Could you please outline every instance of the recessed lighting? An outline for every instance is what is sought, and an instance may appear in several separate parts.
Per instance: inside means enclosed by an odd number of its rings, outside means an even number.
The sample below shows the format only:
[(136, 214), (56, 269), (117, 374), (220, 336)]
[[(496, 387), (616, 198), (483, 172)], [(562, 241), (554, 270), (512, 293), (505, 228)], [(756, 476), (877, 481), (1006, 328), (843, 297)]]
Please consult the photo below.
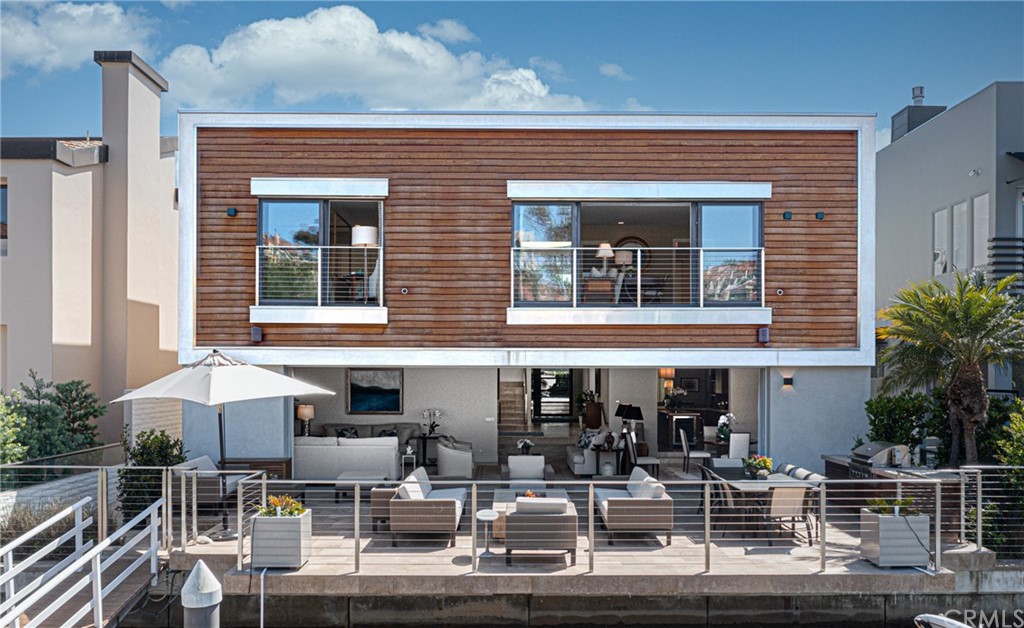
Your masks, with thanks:
[(617, 225), (623, 225), (625, 224), (624, 221), (618, 221)]

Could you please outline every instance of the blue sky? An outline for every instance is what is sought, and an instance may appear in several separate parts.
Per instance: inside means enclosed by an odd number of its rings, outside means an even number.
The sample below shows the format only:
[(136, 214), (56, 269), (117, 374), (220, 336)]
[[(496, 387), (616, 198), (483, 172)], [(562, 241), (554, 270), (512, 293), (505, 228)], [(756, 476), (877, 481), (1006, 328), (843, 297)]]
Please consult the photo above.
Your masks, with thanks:
[(92, 61), (92, 49), (134, 49), (170, 80), (171, 90), (164, 96), (163, 132), (174, 135), (178, 107), (261, 110), (474, 109), (725, 112), (877, 112), (880, 130), (888, 128), (890, 115), (909, 102), (912, 85), (925, 84), (927, 104), (955, 104), (996, 80), (1024, 80), (1024, 2), (855, 2), (472, 3), (392, 2), (377, 3), (225, 2), (24, 3), (0, 1), (2, 80), (0, 84), (0, 132), (3, 136), (100, 134), (100, 70)]

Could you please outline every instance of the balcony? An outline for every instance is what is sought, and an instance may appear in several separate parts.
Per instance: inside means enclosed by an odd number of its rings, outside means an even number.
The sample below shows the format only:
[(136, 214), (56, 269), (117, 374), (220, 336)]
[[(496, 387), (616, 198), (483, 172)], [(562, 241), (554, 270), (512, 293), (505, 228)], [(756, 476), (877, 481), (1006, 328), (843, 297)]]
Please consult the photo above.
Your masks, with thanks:
[(331, 246), (256, 246), (256, 305), (250, 308), (250, 323), (318, 323), (387, 324), (387, 310), (383, 304), (383, 255), (381, 249), (373, 247)]
[(512, 248), (511, 253), (511, 304), (508, 311), (508, 324), (770, 324), (772, 311), (764, 306), (764, 248), (663, 248), (623, 249), (584, 247), (568, 248)]

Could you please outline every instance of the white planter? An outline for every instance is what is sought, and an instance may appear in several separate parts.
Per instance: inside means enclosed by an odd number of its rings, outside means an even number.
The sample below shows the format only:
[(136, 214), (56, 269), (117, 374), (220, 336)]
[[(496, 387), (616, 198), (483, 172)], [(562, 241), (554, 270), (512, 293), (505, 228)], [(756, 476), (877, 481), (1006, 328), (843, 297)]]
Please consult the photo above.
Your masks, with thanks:
[(308, 509), (303, 514), (297, 517), (254, 516), (252, 520), (252, 532), (251, 543), (253, 568), (299, 568), (309, 560), (312, 544), (312, 511)]
[(920, 514), (912, 515), (882, 515), (861, 508), (861, 556), (881, 567), (927, 567), (930, 559), (929, 516)]

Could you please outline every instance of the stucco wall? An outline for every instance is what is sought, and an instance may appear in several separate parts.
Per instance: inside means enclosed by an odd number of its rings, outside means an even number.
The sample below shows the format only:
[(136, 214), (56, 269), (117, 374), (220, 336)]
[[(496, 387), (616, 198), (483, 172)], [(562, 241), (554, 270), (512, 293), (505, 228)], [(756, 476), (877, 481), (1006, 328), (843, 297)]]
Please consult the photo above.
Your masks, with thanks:
[(657, 369), (608, 369), (608, 393), (606, 405), (610, 426), (615, 431), (621, 430), (621, 420), (613, 415), (618, 403), (627, 403), (641, 408), (644, 418), (644, 435), (652, 455), (657, 453), (658, 432), (657, 409), (659, 393)]
[(736, 418), (732, 429), (751, 433), (753, 438), (758, 438), (759, 416), (759, 410), (758, 399), (761, 373), (760, 369), (729, 369), (729, 410)]
[[(821, 454), (847, 454), (853, 446), (856, 438), (867, 433), (867, 421), (864, 405), (870, 395), (870, 369), (863, 367), (828, 368), (824, 367), (807, 367), (794, 369), (773, 369), (769, 372), (767, 397), (768, 403), (768, 426), (767, 453), (777, 462), (787, 462), (820, 472), (824, 469)], [(794, 386), (783, 388), (782, 380), (784, 376), (793, 376)], [(763, 453), (766, 445), (762, 443), (759, 447)]]

